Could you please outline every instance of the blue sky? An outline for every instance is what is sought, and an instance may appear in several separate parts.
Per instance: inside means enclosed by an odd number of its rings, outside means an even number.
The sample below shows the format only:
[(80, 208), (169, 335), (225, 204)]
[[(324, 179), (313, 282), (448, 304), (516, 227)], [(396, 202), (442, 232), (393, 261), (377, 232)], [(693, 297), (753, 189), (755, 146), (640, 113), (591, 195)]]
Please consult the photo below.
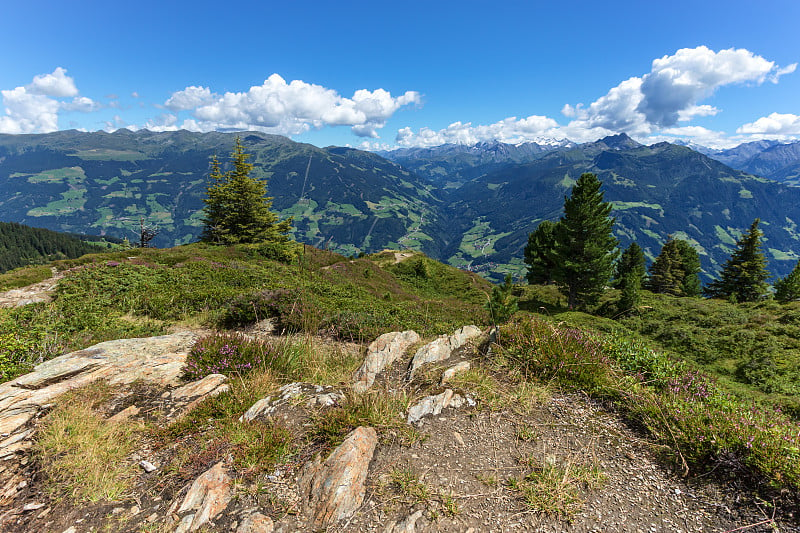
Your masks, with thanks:
[(110, 2), (10, 2), (4, 4), (0, 40), (0, 133), (39, 133), (60, 129), (111, 130), (121, 127), (169, 130), (256, 129), (323, 146), (332, 144), (365, 147), (419, 146), (498, 139), (507, 142), (565, 137), (580, 142), (623, 131), (646, 143), (679, 138), (721, 148), (760, 138), (800, 139), (800, 31), (800, 1), (544, 2), (244, 2), (164, 1)]

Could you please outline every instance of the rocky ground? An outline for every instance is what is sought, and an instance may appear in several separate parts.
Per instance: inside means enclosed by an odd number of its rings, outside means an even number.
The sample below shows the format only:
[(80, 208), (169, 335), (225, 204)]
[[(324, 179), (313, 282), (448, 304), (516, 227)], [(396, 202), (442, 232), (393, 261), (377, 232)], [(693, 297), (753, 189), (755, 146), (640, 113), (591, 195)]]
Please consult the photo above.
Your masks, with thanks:
[(116, 501), (77, 501), (51, 493), (36, 452), (37, 430), (64, 393), (99, 380), (111, 386), (113, 393), (100, 408), (109, 425), (127, 419), (165, 428), (210, 396), (226, 393), (230, 383), (224, 375), (213, 375), (193, 383), (182, 383), (180, 376), (188, 351), (198, 334), (186, 331), (154, 338), (111, 341), (46, 362), (27, 375), (0, 386), (0, 530), (69, 533), (96, 531), (230, 531), (239, 533), (278, 531), (374, 531), (394, 533), (419, 531), (666, 532), (800, 531), (800, 525), (790, 509), (757, 499), (743, 487), (702, 478), (685, 479), (671, 470), (661, 453), (614, 412), (585, 396), (515, 386), (503, 393), (488, 393), (462, 377), (481, 361), (492, 334), (469, 326), (425, 344), (412, 332), (393, 332), (360, 349), (365, 360), (350, 382), (334, 388), (298, 383), (285, 385), (243, 411), (240, 424), (259, 424), (276, 421), (299, 432), (311, 414), (338, 408), (360, 394), (391, 395), (401, 391), (413, 400), (408, 409), (391, 415), (407, 426), (358, 427), (337, 447), (314, 457), (311, 449), (295, 455), (270, 472), (253, 478), (237, 470), (225, 453), (182, 469), (173, 467), (180, 441), (163, 447), (144, 437), (127, 460), (136, 471), (135, 490)]

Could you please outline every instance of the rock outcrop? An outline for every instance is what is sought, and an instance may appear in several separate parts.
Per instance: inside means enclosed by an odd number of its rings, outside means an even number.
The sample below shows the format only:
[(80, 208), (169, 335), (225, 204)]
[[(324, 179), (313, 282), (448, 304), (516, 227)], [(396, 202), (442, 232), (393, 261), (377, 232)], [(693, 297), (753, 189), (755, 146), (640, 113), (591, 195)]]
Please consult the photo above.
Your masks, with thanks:
[(358, 393), (362, 393), (369, 389), (373, 384), (377, 375), (401, 357), (408, 347), (419, 341), (419, 335), (411, 329), (403, 332), (394, 332), (383, 334), (369, 345), (364, 362), (356, 372), (353, 379), (353, 390)]
[(464, 345), (467, 341), (480, 335), (482, 331), (477, 326), (472, 325), (465, 326), (455, 331), (453, 335), (448, 336), (444, 335), (425, 345), (418, 350), (411, 361), (408, 374), (408, 379), (412, 379), (416, 371), (424, 364), (446, 360), (450, 357), (453, 351)]
[(268, 396), (257, 401), (239, 418), (239, 422), (249, 422), (258, 418), (265, 418), (278, 421), (290, 427), (306, 419), (309, 410), (330, 408), (341, 404), (345, 397), (343, 393), (329, 386), (323, 386), (307, 383), (296, 382), (279, 387), (276, 397)]
[(350, 433), (343, 443), (332, 452), (324, 462), (318, 459), (305, 465), (299, 481), (299, 489), (304, 501), (304, 511), (310, 515), (313, 528), (324, 528), (351, 516), (362, 505), (366, 489), (365, 485), (369, 464), (372, 459), (377, 442), (377, 431), (372, 427), (358, 427)]

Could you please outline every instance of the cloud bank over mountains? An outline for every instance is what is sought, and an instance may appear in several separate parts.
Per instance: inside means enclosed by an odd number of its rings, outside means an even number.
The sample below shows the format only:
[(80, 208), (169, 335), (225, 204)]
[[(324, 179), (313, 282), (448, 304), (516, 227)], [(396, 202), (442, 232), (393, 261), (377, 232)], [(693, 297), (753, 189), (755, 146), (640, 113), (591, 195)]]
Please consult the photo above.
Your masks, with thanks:
[[(719, 145), (727, 142), (724, 134), (696, 126), (679, 126), (697, 117), (714, 116), (722, 110), (700, 103), (722, 87), (735, 84), (760, 85), (767, 81), (777, 83), (780, 77), (795, 71), (796, 63), (783, 68), (745, 49), (732, 49), (715, 52), (704, 46), (691, 49), (680, 49), (673, 55), (655, 59), (650, 72), (640, 77), (632, 77), (611, 88), (608, 93), (589, 104), (565, 104), (561, 112), (570, 121), (562, 125), (550, 117), (536, 116), (520, 119), (512, 117), (490, 125), (476, 125), (458, 122), (439, 130), (422, 128), (416, 133), (407, 128), (399, 130), (396, 141), (401, 146), (432, 146), (445, 143), (472, 143), (491, 140), (518, 142), (540, 138), (567, 138), (577, 142), (591, 141), (620, 131), (642, 140), (652, 137), (659, 141), (667, 136), (690, 138), (701, 144)], [(739, 134), (777, 134), (787, 136), (800, 134), (799, 116), (773, 114), (736, 129)], [(742, 140), (730, 139), (727, 144), (738, 144)]]
[(418, 128), (400, 127), (377, 142), (390, 119), (401, 120), (404, 115), (394, 116), (399, 110), (423, 108), (423, 97), (419, 90), (410, 90), (395, 96), (383, 88), (355, 90), (349, 98), (330, 88), (300, 80), (287, 81), (278, 74), (272, 74), (261, 84), (239, 92), (215, 93), (212, 86), (191, 85), (172, 93), (165, 101), (146, 104), (135, 90), (131, 94), (140, 108), (152, 109), (152, 115), (137, 124), (126, 122), (124, 110), (115, 95), (107, 95), (105, 103), (80, 94), (74, 79), (60, 66), (51, 73), (36, 75), (29, 84), (1, 91), (0, 133), (44, 133), (58, 130), (68, 114), (87, 114), (114, 108), (119, 110), (112, 118), (102, 120), (108, 132), (125, 126), (130, 129), (211, 131), (250, 130), (293, 136), (328, 127), (348, 127), (355, 137), (368, 139), (361, 144), (362, 148), (386, 148), (390, 138), (397, 147), (432, 146), (448, 143), (471, 144), (482, 141), (522, 142), (549, 139), (568, 139), (578, 142), (592, 141), (610, 134), (624, 132), (645, 143), (682, 138), (711, 147), (725, 147), (765, 137), (789, 140), (800, 137), (800, 116), (781, 109), (737, 127), (734, 132), (715, 131), (692, 122), (707, 117), (713, 117), (726, 111), (703, 102), (725, 86), (739, 85), (754, 88), (766, 83), (778, 83), (781, 77), (796, 71), (796, 62), (783, 67), (746, 49), (712, 50), (705, 46), (677, 50), (674, 54), (654, 59), (649, 72), (626, 79), (589, 104), (566, 103), (561, 110), (562, 119), (536, 114), (521, 118), (512, 116), (487, 125), (460, 120), (440, 129), (424, 126)]

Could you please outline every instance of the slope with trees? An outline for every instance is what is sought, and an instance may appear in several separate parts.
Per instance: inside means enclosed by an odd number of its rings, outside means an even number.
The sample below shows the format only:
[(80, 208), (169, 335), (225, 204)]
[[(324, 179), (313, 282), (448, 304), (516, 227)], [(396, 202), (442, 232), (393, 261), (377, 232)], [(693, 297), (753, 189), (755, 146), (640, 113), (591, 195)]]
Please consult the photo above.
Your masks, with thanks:
[(32, 264), (43, 264), (56, 259), (67, 259), (76, 258), (89, 253), (96, 253), (108, 249), (108, 243), (100, 242), (102, 238), (65, 234), (39, 228), (34, 228), (15, 223), (0, 222), (0, 272), (5, 272), (15, 268)]

